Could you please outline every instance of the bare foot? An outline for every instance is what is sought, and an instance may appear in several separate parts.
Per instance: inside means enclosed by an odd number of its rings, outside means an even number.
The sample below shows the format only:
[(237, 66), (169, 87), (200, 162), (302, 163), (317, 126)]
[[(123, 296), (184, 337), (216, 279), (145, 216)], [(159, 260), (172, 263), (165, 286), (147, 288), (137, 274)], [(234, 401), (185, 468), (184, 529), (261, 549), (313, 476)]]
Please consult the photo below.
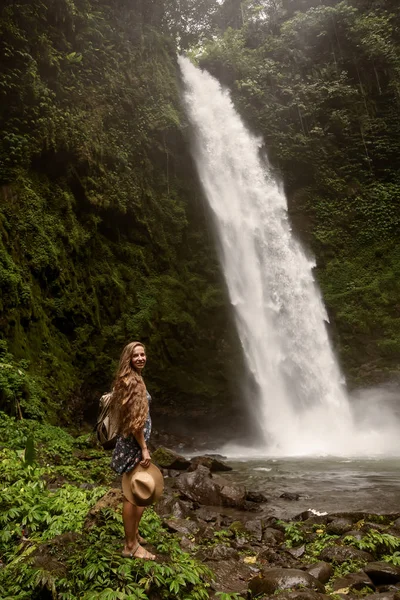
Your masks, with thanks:
[(145, 560), (155, 560), (156, 556), (149, 552), (138, 543), (131, 549), (125, 547), (122, 553), (122, 557), (127, 558), (137, 558)]
[(135, 558), (140, 558), (146, 560), (155, 560), (156, 556), (153, 554), (149, 552), (139, 544), (136, 550), (133, 554)]

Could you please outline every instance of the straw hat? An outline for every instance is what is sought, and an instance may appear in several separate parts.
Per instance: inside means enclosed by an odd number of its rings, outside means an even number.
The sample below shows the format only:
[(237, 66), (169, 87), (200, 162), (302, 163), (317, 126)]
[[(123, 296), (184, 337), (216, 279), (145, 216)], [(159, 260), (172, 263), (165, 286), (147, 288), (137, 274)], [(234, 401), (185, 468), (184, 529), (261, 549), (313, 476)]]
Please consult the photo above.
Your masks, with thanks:
[(139, 506), (147, 506), (156, 502), (162, 494), (164, 486), (163, 475), (155, 465), (151, 463), (148, 468), (144, 468), (140, 464), (132, 471), (128, 473), (124, 473), (122, 480), (122, 488), (125, 498), (133, 504)]

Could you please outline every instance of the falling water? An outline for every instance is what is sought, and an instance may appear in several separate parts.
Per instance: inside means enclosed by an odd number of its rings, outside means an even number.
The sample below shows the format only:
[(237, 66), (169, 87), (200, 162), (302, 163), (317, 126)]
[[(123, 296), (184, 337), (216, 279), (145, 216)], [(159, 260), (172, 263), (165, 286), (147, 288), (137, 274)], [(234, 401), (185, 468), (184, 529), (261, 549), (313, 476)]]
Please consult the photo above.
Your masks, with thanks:
[(388, 451), (383, 437), (369, 427), (367, 436), (356, 433), (344, 382), (330, 343), (326, 326), (328, 317), (312, 272), (316, 262), (308, 257), (293, 233), (288, 219), (286, 198), (272, 175), (265, 158), (260, 153), (261, 142), (248, 131), (235, 110), (228, 92), (223, 90), (217, 80), (193, 66), (187, 58), (180, 57), (179, 61), (185, 85), (185, 104), (196, 135), (194, 154), (200, 178), (213, 214), (220, 248), (220, 256), (243, 350), (248, 366), (257, 384), (258, 394), (256, 411), (262, 427), (263, 441), (257, 452), (270, 455), (349, 454), (379, 453)]

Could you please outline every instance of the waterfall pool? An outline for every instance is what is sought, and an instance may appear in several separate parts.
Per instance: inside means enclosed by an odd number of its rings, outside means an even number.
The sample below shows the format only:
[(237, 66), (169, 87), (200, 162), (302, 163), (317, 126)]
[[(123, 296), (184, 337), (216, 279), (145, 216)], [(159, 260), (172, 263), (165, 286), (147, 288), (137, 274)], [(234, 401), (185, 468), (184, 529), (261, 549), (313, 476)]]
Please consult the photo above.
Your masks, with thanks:
[[(289, 458), (241, 460), (229, 460), (228, 464), (233, 467), (233, 471), (223, 475), (235, 482), (244, 484), (248, 490), (263, 492), (268, 499), (268, 503), (264, 512), (278, 516), (284, 519), (289, 519), (310, 508), (319, 512), (343, 512), (400, 513), (400, 457), (392, 458), (376, 458), (348, 459), (341, 457), (302, 458)], [(290, 500), (279, 497), (285, 492), (300, 495), (299, 500)]]

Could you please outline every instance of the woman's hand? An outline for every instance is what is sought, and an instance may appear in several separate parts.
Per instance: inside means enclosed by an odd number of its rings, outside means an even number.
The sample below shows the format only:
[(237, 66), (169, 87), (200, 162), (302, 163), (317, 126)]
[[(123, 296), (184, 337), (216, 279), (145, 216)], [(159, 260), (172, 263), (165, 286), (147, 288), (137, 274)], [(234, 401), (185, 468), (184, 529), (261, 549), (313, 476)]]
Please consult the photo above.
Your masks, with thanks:
[(144, 449), (142, 449), (142, 459), (140, 463), (141, 466), (145, 468), (147, 468), (150, 466), (151, 460), (150, 454), (148, 449), (146, 448)]

